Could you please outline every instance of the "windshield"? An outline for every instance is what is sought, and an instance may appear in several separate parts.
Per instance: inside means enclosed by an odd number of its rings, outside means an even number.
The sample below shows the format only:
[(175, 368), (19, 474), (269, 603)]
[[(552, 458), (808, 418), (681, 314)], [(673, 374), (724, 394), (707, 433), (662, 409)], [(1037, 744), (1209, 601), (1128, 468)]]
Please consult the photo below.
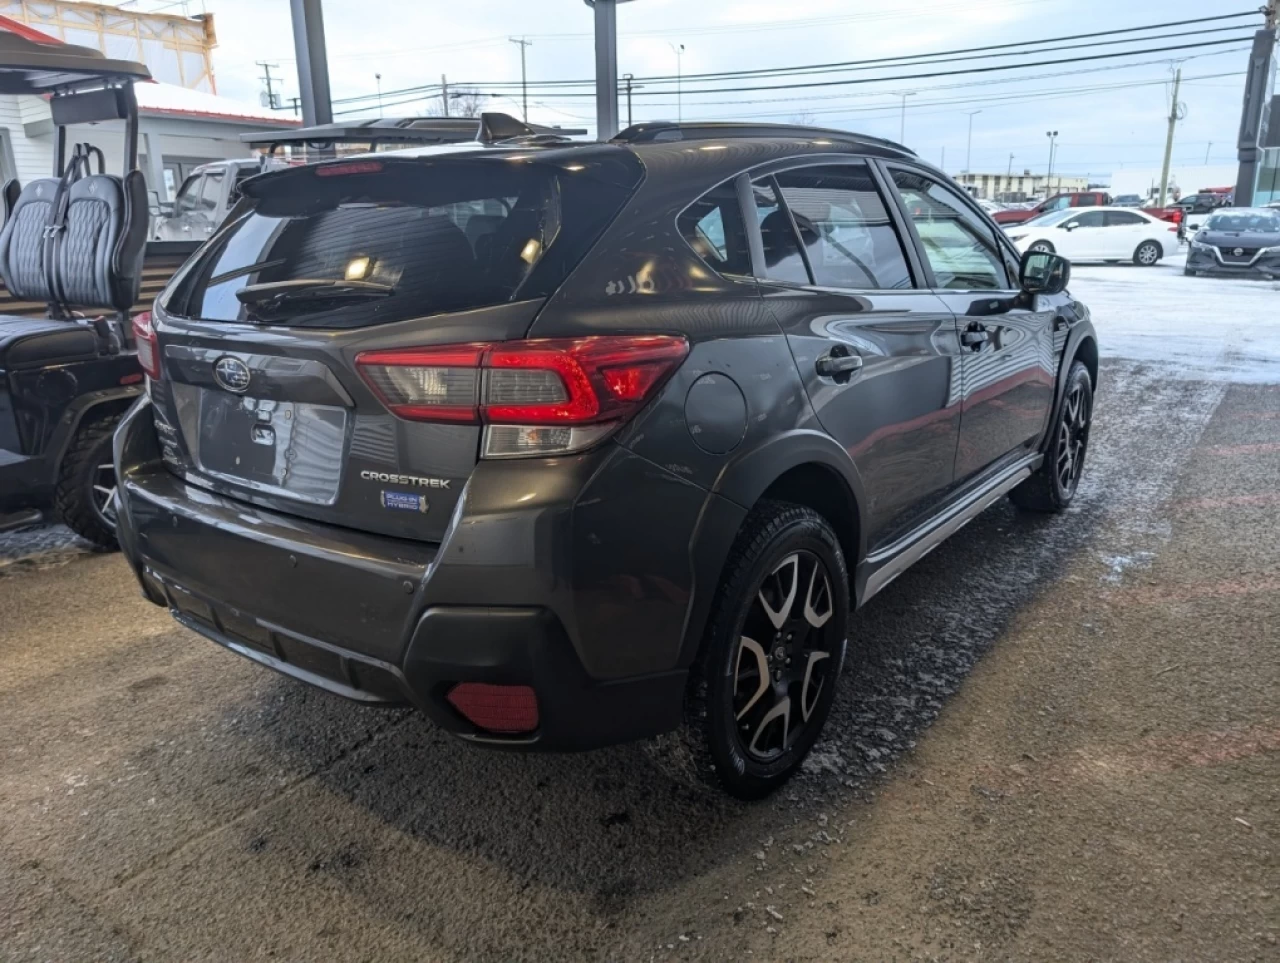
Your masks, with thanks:
[(1024, 222), (1020, 227), (1034, 226), (1038, 227), (1043, 226), (1050, 226), (1065, 220), (1078, 212), (1070, 208), (1039, 215)]
[(1237, 233), (1280, 233), (1280, 212), (1264, 210), (1239, 210), (1216, 213), (1209, 218), (1204, 226), (1205, 230)]
[(306, 167), (269, 175), (255, 182), (251, 204), (195, 256), (162, 297), (162, 306), (176, 315), (203, 320), (334, 328), (362, 327), (487, 306), (551, 293), (582, 257), (628, 197), (639, 170), (620, 158), (566, 164), (510, 163), (505, 157), (458, 159), (432, 164), (421, 160), (365, 163), (348, 174), (339, 167)]

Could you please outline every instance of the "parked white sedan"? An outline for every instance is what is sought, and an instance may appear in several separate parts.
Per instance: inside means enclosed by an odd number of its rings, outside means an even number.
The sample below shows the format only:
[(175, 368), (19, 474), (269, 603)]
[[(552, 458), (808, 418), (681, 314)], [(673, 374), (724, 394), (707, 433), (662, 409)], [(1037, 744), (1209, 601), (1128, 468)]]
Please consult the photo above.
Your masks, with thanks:
[(1141, 266), (1153, 266), (1163, 258), (1177, 254), (1179, 247), (1176, 226), (1139, 210), (1110, 207), (1091, 207), (1054, 211), (1020, 224), (1008, 226), (1007, 233), (1021, 251), (1033, 250), (1055, 252), (1073, 261), (1131, 261)]

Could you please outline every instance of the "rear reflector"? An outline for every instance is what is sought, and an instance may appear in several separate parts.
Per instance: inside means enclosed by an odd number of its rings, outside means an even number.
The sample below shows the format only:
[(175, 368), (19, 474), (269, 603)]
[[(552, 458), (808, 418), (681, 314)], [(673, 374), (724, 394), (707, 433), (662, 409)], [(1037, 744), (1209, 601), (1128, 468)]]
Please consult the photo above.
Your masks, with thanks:
[[(546, 339), (366, 352), (356, 357), (358, 371), (390, 411), (407, 420), (486, 424), (484, 457), (510, 457), (578, 451), (598, 441), (648, 402), (686, 356), (689, 346), (683, 338), (670, 336), (599, 336), (560, 340)], [(534, 426), (556, 430), (534, 431)]]
[(133, 335), (136, 342), (137, 358), (146, 375), (153, 379), (159, 379), (161, 375), (159, 348), (153, 325), (151, 312), (147, 311), (135, 316), (132, 320)]
[(519, 734), (532, 732), (537, 729), (539, 720), (536, 695), (532, 687), (516, 685), (498, 685), (479, 683), (460, 683), (450, 690), (447, 699), (461, 715), (480, 729), (497, 734)]

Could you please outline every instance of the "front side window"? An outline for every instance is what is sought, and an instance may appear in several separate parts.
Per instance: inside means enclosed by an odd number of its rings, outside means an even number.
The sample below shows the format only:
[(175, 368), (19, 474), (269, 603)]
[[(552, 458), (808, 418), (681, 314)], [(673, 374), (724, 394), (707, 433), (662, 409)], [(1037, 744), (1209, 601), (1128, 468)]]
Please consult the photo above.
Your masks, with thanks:
[(1044, 212), (1061, 210), (1071, 206), (1071, 198), (1066, 196), (1062, 196), (1046, 202), (1041, 209)]
[(893, 168), (892, 177), (919, 236), (924, 253), (931, 265), (938, 288), (966, 290), (1009, 290), (1008, 273), (992, 228), (953, 191), (922, 172)]
[(805, 243), (815, 285), (849, 289), (911, 289), (912, 281), (901, 242), (869, 169), (862, 164), (802, 168), (778, 174), (776, 180)]
[(677, 224), (682, 236), (698, 256), (718, 273), (749, 276), (751, 272), (750, 251), (736, 185), (731, 181), (717, 187), (697, 200), (678, 217)]
[(1104, 216), (1102, 211), (1092, 211), (1083, 213), (1077, 214), (1066, 221), (1064, 226), (1069, 229), (1082, 228), (1099, 228), (1104, 226)]

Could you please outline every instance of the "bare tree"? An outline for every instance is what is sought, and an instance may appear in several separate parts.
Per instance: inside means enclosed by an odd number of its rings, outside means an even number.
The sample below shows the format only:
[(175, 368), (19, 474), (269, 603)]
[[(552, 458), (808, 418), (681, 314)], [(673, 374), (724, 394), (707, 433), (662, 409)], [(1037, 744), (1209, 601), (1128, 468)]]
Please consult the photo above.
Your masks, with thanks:
[[(448, 116), (454, 117), (475, 118), (483, 111), (489, 99), (488, 95), (474, 89), (460, 88), (450, 90), (449, 99)], [(438, 96), (430, 101), (425, 116), (445, 116), (440, 96)]]
[(800, 126), (816, 126), (817, 122), (816, 116), (809, 112), (801, 112), (796, 114), (792, 115), (790, 122), (795, 125)]

